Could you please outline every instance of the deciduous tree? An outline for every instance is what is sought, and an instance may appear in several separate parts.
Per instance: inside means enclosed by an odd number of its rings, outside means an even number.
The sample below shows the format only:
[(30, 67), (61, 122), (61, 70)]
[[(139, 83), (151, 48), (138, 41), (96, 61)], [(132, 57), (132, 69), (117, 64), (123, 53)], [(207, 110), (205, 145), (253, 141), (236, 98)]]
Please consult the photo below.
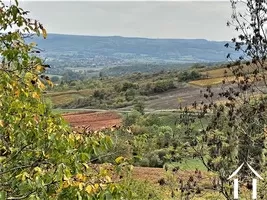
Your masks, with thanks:
[[(27, 16), (28, 12), (20, 8), (17, 1), (7, 7), (1, 0), (0, 2), (0, 52), (1, 56), (0, 75), (0, 188), (0, 199), (100, 199), (106, 197), (110, 197), (119, 198), (122, 194), (121, 186), (111, 179), (111, 174), (104, 165), (93, 165), (91, 161), (97, 159), (98, 155), (105, 152), (112, 144), (110, 137), (106, 136), (99, 132), (89, 137), (82, 133), (72, 131), (59, 115), (53, 113), (50, 108), (45, 102), (42, 94), (46, 87), (53, 85), (48, 77), (43, 74), (48, 66), (36, 55), (41, 52), (36, 48), (36, 44), (25, 42), (25, 38), (32, 34), (40, 36), (47, 37), (46, 31), (41, 23), (36, 20), (29, 19)], [(119, 166), (122, 163), (120, 158), (117, 164)]]
[[(230, 62), (225, 71), (221, 91), (216, 97), (211, 87), (208, 87), (203, 93), (205, 100), (198, 105), (192, 106), (200, 110), (199, 119), (208, 119), (208, 123), (203, 125), (202, 129), (198, 133), (191, 142), (191, 146), (198, 154), (207, 168), (217, 174), (220, 180), (218, 188), (224, 195), (228, 199), (232, 199), (232, 183), (227, 178), (241, 163), (247, 162), (260, 173), (266, 172), (266, 144), (267, 140), (266, 135), (267, 114), (266, 109), (266, 95), (267, 88), (266, 75), (267, 67), (266, 63), (267, 49), (267, 37), (266, 33), (267, 13), (267, 2), (264, 0), (249, 0), (245, 1), (239, 0), (231, 0), (232, 12), (231, 20), (227, 22), (227, 26), (232, 27), (236, 30), (238, 36), (234, 38), (224, 46), (228, 48), (234, 48), (237, 53), (233, 55), (229, 54), (227, 56)], [(250, 172), (247, 168), (240, 172), (241, 179), (247, 186), (251, 180), (245, 179)], [(261, 196), (263, 199), (267, 198), (262, 189)], [(217, 99), (221, 100), (218, 103)], [(234, 57), (238, 55), (238, 58)]]

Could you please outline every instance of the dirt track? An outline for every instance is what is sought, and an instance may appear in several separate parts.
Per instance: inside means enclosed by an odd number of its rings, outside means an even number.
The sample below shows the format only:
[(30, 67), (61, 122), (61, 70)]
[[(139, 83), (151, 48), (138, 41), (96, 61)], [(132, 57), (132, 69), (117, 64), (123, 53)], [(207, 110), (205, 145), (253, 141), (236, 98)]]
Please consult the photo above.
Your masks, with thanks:
[(75, 127), (90, 126), (88, 127), (92, 130), (100, 130), (106, 128), (110, 128), (114, 126), (120, 126), (122, 122), (121, 116), (118, 114), (114, 112), (85, 112), (81, 113), (78, 113), (64, 114), (63, 117), (66, 121), (70, 123), (71, 126)]

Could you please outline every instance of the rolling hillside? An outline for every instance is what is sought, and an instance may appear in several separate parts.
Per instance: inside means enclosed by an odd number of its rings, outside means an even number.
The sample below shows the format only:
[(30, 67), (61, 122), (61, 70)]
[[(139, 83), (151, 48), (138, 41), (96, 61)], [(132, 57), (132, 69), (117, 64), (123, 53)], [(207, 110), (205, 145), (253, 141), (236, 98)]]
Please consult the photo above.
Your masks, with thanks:
[(32, 41), (39, 43), (39, 48), (43, 49), (42, 56), (46, 58), (50, 63), (58, 66), (62, 66), (99, 68), (124, 65), (135, 63), (185, 63), (208, 62), (222, 62), (226, 61), (226, 56), (229, 51), (230, 50), (224, 47), (225, 42), (208, 41), (203, 39), (159, 39), (137, 38), (130, 38), (115, 36), (99, 37), (101, 36), (82, 36), (53, 34), (49, 34), (46, 40), (34, 37)]

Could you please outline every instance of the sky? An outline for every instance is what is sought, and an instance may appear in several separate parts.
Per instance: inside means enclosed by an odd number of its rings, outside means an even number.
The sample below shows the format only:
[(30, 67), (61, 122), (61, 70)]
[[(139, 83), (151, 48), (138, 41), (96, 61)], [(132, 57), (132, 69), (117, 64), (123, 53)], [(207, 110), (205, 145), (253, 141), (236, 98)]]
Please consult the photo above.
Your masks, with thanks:
[(150, 0), (146, 1), (50, 1), (36, 1), (20, 0), (20, 6), (30, 11), (30, 16), (40, 21), (45, 27), (48, 33), (54, 33), (84, 35), (111, 36), (141, 37), (152, 38), (167, 38), (202, 39), (222, 41), (229, 40), (233, 37), (234, 31), (230, 28), (226, 26), (226, 22), (231, 18), (231, 7), (229, 1), (154, 1)]

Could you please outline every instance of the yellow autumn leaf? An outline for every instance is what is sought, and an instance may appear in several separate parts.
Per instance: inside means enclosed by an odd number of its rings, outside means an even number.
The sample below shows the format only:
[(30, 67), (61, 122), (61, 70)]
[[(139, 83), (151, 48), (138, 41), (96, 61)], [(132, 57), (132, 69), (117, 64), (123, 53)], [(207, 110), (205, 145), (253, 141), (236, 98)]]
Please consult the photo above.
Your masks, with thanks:
[(89, 185), (85, 188), (85, 191), (89, 194), (93, 193), (92, 192), (92, 187), (93, 186)]
[(69, 182), (68, 181), (64, 181), (62, 187), (62, 188), (66, 188), (69, 187)]
[(42, 175), (43, 174), (43, 170), (39, 167), (35, 167), (34, 170), (35, 172), (41, 174)]
[(78, 174), (77, 173), (76, 178), (81, 180), (83, 176), (82, 174)]
[(80, 182), (78, 181), (73, 181), (71, 185), (75, 187), (79, 186)]
[(26, 179), (27, 177), (28, 179), (29, 175), (27, 172), (23, 172), (21, 178), (22, 181), (25, 181)]
[(94, 184), (94, 191), (96, 192), (99, 188), (99, 184)]
[(17, 90), (14, 92), (16, 97), (18, 97), (20, 93), (20, 92), (21, 91)]
[(101, 189), (105, 190), (107, 188), (107, 184), (100, 183), (100, 185)]
[(56, 194), (59, 194), (62, 190), (62, 188), (59, 188), (56, 190)]
[(51, 80), (47, 80), (47, 82), (52, 88), (54, 86), (53, 82)]
[(13, 87), (17, 86), (17, 82), (14, 81), (12, 84)]
[(28, 72), (25, 74), (25, 78), (26, 80), (30, 80), (34, 79), (34, 75), (32, 73)]
[(79, 185), (78, 186), (80, 191), (83, 190), (84, 183), (79, 183)]
[(37, 72), (42, 72), (46, 69), (41, 65), (37, 65), (35, 68)]
[(100, 174), (102, 176), (108, 175), (107, 174), (107, 170), (106, 169), (102, 169), (101, 167)]
[(4, 127), (4, 123), (3, 120), (0, 120), (0, 126), (3, 127)]
[(42, 169), (39, 167), (35, 167), (34, 170), (35, 171), (38, 173), (42, 173)]
[(107, 182), (111, 182), (112, 181), (110, 176), (106, 176), (105, 178)]
[(134, 167), (133, 165), (129, 165), (129, 170), (132, 171)]
[(37, 83), (39, 88), (41, 89), (45, 89), (45, 85), (38, 79)]
[(81, 164), (87, 169), (89, 168), (88, 164), (86, 163)]
[(69, 181), (71, 179), (69, 178), (64, 174), (63, 177), (64, 182), (65, 181)]
[(33, 47), (38, 45), (34, 42), (31, 42), (29, 45)]
[(81, 138), (81, 136), (77, 134), (76, 136), (75, 134), (75, 139), (78, 140), (82, 139)]
[(43, 38), (46, 39), (47, 38), (47, 34), (46, 29), (43, 28), (42, 30)]
[(33, 98), (38, 99), (40, 98), (37, 92), (34, 92), (32, 95)]
[(110, 188), (111, 192), (113, 193), (116, 188), (115, 185), (112, 184)]
[(86, 176), (85, 176), (82, 174), (77, 174), (76, 177), (78, 180), (85, 181), (86, 180)]
[(69, 136), (68, 136), (71, 141), (74, 141), (75, 140), (75, 136), (73, 134), (69, 134)]
[(115, 161), (117, 164), (121, 163), (124, 159), (124, 157), (120, 156), (121, 157), (117, 157), (115, 160)]

